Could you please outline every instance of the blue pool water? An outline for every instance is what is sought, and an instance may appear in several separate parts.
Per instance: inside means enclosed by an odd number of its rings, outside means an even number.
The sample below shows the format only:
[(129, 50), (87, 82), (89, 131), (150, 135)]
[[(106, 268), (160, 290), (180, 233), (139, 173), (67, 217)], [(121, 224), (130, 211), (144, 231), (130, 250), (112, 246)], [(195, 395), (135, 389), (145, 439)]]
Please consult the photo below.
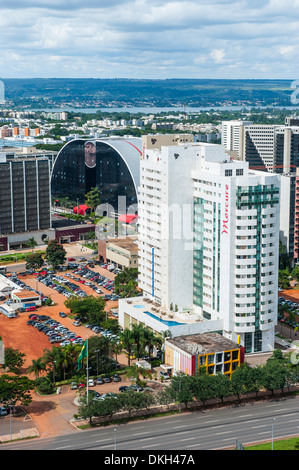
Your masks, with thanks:
[(145, 308), (145, 306), (143, 305), (134, 305), (135, 308)]
[(170, 321), (161, 319), (157, 316), (151, 313), (151, 312), (146, 311), (143, 313), (145, 313), (153, 318), (158, 321), (166, 325), (167, 326), (172, 326), (181, 325), (184, 323), (180, 323), (175, 321)]

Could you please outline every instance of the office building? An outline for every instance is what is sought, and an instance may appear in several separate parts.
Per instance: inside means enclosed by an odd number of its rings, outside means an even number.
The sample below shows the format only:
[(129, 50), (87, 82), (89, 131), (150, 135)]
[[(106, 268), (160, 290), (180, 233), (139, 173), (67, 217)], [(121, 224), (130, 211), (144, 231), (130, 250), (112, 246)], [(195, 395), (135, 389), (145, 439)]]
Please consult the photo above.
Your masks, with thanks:
[[(188, 143), (145, 150), (141, 164), (139, 199), (139, 285), (145, 297), (151, 299), (157, 311), (155, 321), (163, 322), (163, 313), (173, 311), (173, 319), (161, 329), (171, 327), (174, 335), (201, 333), (212, 328), (234, 341), (239, 337), (247, 352), (272, 350), (274, 345), (274, 331), (277, 313), (279, 223), (280, 211), (279, 197), (280, 191), (280, 177), (274, 174), (250, 170), (248, 163), (228, 159), (223, 146), (208, 144), (193, 144)], [(139, 309), (143, 323), (149, 310)], [(124, 317), (120, 307), (120, 319)]]
[(285, 125), (270, 125), (254, 124), (249, 121), (224, 121), (222, 124), (222, 142), (229, 156), (249, 162), (250, 168), (277, 173), (295, 173), (297, 165), (299, 167), (299, 119), (290, 117), (286, 118)]
[(231, 158), (236, 159), (241, 159), (241, 154), (240, 149), (244, 148), (243, 147), (244, 131), (244, 126), (253, 124), (251, 121), (243, 121), (237, 120), (233, 121), (222, 121), (221, 138), (221, 142), (224, 146), (227, 153)]
[[(69, 142), (60, 150), (55, 161), (51, 177), (51, 186), (52, 194), (55, 199), (67, 197), (76, 204), (85, 203), (85, 195), (94, 187), (99, 188), (102, 205), (106, 204), (108, 212), (116, 214), (124, 212), (131, 207), (131, 212), (137, 212), (137, 189), (139, 182), (141, 147), (141, 139), (135, 138), (125, 139), (117, 138), (99, 140), (75, 139)], [(120, 206), (119, 197), (123, 198)]]
[(0, 167), (0, 245), (2, 250), (6, 250), (16, 248), (25, 245), (28, 241), (28, 239), (34, 237), (38, 243), (42, 244), (46, 238), (53, 238), (53, 233), (51, 229), (51, 218), (50, 177), (50, 169), (49, 160), (46, 158), (7, 159), (5, 154), (1, 154)]
[(98, 257), (99, 261), (112, 265), (116, 268), (120, 269), (129, 268), (138, 268), (138, 251), (137, 236), (130, 237), (125, 237), (98, 241)]

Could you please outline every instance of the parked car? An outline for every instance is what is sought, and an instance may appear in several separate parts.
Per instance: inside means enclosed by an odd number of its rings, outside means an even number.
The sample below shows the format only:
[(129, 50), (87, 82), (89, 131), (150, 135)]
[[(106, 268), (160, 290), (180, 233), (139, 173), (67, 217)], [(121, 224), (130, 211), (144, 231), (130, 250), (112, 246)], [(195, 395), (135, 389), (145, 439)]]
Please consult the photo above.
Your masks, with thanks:
[(89, 379), (88, 382), (88, 386), (94, 386), (95, 384), (95, 383), (94, 379)]
[(135, 391), (139, 391), (138, 392), (143, 390), (143, 387), (139, 386), (136, 384), (132, 385), (131, 384), (128, 388)]
[(120, 374), (114, 374), (113, 377), (113, 382), (120, 382), (121, 380), (120, 376), (118, 375)]
[(36, 310), (36, 307), (34, 306), (30, 306), (32, 307), (28, 307), (24, 310), (27, 312), (34, 311)]
[(104, 378), (104, 382), (106, 383), (110, 383), (111, 381), (111, 377), (108, 375), (107, 374)]
[(63, 312), (59, 312), (59, 316), (63, 318), (67, 317), (67, 315)]
[(98, 377), (96, 380), (96, 384), (99, 385), (100, 384), (104, 384), (104, 379), (102, 377)]
[(71, 382), (71, 387), (70, 385), (71, 390), (74, 390), (78, 388), (77, 385), (77, 383), (75, 382)]
[(169, 376), (168, 372), (164, 371), (160, 371), (160, 377), (166, 380), (170, 379), (170, 374)]
[(4, 416), (8, 414), (8, 412), (7, 408), (1, 406), (0, 409), (0, 416)]
[(122, 393), (128, 391), (129, 389), (129, 387), (127, 386), (121, 386), (120, 388), (119, 386), (119, 391)]

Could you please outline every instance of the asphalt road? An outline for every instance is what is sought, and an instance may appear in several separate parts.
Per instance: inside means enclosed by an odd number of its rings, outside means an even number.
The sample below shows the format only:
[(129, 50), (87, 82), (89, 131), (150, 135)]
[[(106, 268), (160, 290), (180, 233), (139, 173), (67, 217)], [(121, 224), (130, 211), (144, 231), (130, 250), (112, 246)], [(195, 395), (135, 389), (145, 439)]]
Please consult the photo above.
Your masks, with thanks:
[(179, 451), (218, 450), (234, 448), (237, 440), (244, 445), (264, 441), (272, 441), (272, 430), (274, 439), (274, 451), (275, 449), (275, 439), (291, 436), (299, 436), (299, 397), (290, 397), (266, 401), (215, 410), (200, 412), (181, 413), (170, 417), (160, 418), (104, 428), (98, 428), (50, 439), (34, 439), (26, 441), (0, 445), (2, 450), (102, 450), (101, 455), (110, 454), (114, 451), (132, 451), (133, 456), (135, 451), (157, 451), (162, 453), (166, 451)]

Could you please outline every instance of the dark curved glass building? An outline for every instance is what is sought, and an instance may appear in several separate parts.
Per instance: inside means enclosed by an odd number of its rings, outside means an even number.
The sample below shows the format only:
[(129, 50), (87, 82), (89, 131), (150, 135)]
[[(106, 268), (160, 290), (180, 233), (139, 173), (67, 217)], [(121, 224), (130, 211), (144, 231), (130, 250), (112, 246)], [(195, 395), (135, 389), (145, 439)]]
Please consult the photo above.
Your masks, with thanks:
[(125, 211), (132, 205), (137, 205), (137, 189), (139, 185), (140, 159), (142, 151), (142, 141), (138, 138), (125, 139), (121, 138), (109, 138), (105, 139), (75, 139), (66, 144), (60, 151), (56, 158), (51, 175), (51, 191), (54, 198), (68, 197), (72, 201), (82, 203), (90, 189), (96, 187), (100, 190), (101, 198), (101, 204), (108, 204), (115, 208), (115, 212), (124, 212), (118, 210), (120, 196), (125, 196)]

